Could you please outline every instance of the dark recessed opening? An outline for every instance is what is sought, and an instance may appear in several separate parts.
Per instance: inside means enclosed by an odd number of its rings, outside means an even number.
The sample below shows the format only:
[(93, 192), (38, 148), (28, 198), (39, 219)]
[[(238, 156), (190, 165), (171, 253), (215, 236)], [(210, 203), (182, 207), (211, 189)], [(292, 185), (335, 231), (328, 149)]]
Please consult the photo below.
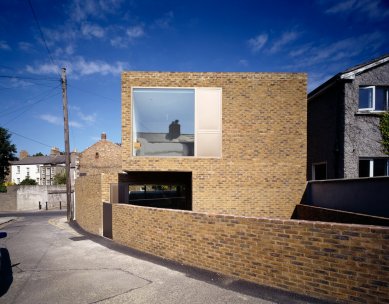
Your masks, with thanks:
[(132, 171), (125, 174), (121, 175), (120, 182), (129, 185), (124, 189), (129, 193), (125, 195), (125, 203), (146, 207), (163, 208), (183, 210), (192, 210), (192, 172), (168, 172)]

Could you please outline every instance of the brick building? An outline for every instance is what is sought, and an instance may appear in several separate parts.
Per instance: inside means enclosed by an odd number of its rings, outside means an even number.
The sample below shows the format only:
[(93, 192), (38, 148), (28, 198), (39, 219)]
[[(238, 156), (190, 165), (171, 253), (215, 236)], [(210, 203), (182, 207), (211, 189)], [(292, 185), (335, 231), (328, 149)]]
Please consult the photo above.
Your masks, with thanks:
[(352, 178), (362, 177), (385, 176), (389, 175), (389, 158), (384, 152), (381, 142), (382, 138), (379, 129), (380, 116), (389, 109), (389, 55), (387, 54), (371, 61), (352, 67), (336, 75), (308, 94), (308, 139), (307, 180), (316, 179)]
[[(295, 205), (300, 201), (305, 185), (306, 133), (306, 74), (270, 73), (181, 73), (147, 72), (123, 72), (122, 80), (122, 170), (128, 173), (119, 177), (126, 190), (128, 185), (152, 185), (154, 189), (179, 189), (184, 200), (178, 209), (219, 213), (262, 216), (290, 217)], [(121, 199), (128, 203), (127, 190)]]
[(93, 175), (103, 173), (115, 172), (117, 173), (121, 171), (121, 146), (112, 142), (108, 140), (106, 134), (102, 132), (100, 140), (80, 153), (79, 158), (79, 175), (82, 176), (89, 175)]

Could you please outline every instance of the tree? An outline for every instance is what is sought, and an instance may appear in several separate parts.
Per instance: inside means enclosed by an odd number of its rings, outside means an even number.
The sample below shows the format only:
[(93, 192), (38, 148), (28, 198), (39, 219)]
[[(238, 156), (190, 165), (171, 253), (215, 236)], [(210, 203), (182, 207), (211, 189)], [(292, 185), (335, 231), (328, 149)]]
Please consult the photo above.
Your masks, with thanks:
[(34, 156), (32, 157), (40, 156), (44, 156), (44, 154), (40, 152), (37, 153), (31, 156)]
[(66, 173), (64, 172), (59, 172), (61, 173), (57, 173), (54, 177), (54, 185), (66, 184)]
[(380, 121), (379, 129), (380, 129), (382, 137), (382, 144), (384, 148), (384, 153), (388, 155), (389, 155), (389, 112), (386, 112), (381, 116)]
[(8, 131), (7, 129), (0, 127), (0, 183), (4, 182), (6, 177), (9, 173), (10, 167), (10, 161), (17, 160), (16, 156), (13, 154), (16, 153), (16, 147), (15, 145), (11, 143), (10, 139), (11, 135)]
[(27, 177), (19, 184), (22, 185), (37, 185), (37, 182), (33, 179), (29, 179), (31, 178)]

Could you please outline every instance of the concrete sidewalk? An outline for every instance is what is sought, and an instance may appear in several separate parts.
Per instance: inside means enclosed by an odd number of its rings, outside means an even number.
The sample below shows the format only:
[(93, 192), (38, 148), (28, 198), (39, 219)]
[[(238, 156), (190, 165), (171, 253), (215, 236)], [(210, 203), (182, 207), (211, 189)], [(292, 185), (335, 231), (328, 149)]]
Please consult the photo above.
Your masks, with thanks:
[(168, 304), (197, 303), (201, 304), (214, 303), (325, 303), (314, 299), (244, 282), (239, 281), (210, 272), (168, 261), (121, 246), (107, 239), (86, 233), (75, 225), (69, 225), (64, 217), (25, 216), (1, 228), (8, 233), (8, 237), (0, 240), (0, 246), (8, 249), (13, 271), (13, 281), (8, 290), (0, 299), (0, 303), (146, 303)]

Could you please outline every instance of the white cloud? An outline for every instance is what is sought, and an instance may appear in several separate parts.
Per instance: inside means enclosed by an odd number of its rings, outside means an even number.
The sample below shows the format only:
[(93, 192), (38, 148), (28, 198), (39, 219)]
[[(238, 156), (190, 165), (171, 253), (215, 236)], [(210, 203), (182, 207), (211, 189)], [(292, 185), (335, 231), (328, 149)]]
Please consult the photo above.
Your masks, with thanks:
[(26, 51), (30, 51), (34, 48), (33, 44), (30, 44), (32, 43), (21, 41), (23, 42), (19, 42), (18, 45), (21, 50)]
[(29, 65), (26, 66), (26, 70), (28, 73), (41, 75), (44, 74), (58, 74), (59, 71), (59, 67), (55, 65), (48, 63), (44, 63), (46, 64), (41, 64), (37, 66), (33, 66)]
[(169, 11), (169, 12), (164, 15), (164, 16), (160, 18), (155, 21), (153, 26), (156, 27), (163, 29), (167, 29), (171, 27), (171, 24), (174, 18), (174, 14), (173, 11)]
[(83, 23), (81, 26), (81, 31), (83, 35), (89, 38), (90, 37), (102, 38), (105, 36), (105, 32), (103, 28), (98, 25), (89, 23)]
[(72, 127), (78, 128), (82, 128), (84, 126), (80, 123), (75, 121), (69, 121), (69, 126)]
[(252, 51), (253, 52), (257, 52), (261, 49), (263, 48), (263, 47), (266, 43), (268, 39), (268, 35), (266, 34), (262, 34), (248, 40), (248, 44)]
[(143, 26), (139, 25), (137, 25), (132, 27), (128, 29), (127, 29), (126, 33), (130, 39), (138, 38), (144, 36), (144, 31)]
[(299, 33), (292, 31), (288, 32), (286, 32), (282, 34), (280, 38), (276, 40), (275, 41), (272, 46), (269, 50), (270, 53), (275, 53), (279, 51), (287, 44), (297, 39), (299, 35)]
[(39, 119), (43, 120), (51, 124), (58, 125), (62, 125), (63, 123), (63, 118), (58, 116), (56, 116), (49, 114), (43, 114), (39, 116)]
[(0, 50), (11, 50), (11, 48), (6, 41), (2, 40), (0, 42)]
[(244, 59), (240, 59), (238, 62), (239, 65), (242, 66), (247, 67), (249, 65), (248, 60)]
[(96, 121), (97, 115), (96, 113), (88, 114), (83, 113), (80, 108), (81, 107), (69, 105), (69, 110), (74, 111), (79, 118), (83, 121), (89, 124), (90, 124)]
[[(128, 68), (128, 64), (118, 61), (114, 63), (109, 63), (101, 60), (89, 61), (85, 60), (83, 57), (79, 56), (74, 58), (70, 61), (58, 61), (58, 64), (67, 68), (67, 74), (74, 77), (85, 76), (96, 74), (103, 75), (118, 75), (124, 70)], [(36, 64), (35, 66), (27, 65), (26, 67), (26, 71), (33, 74), (45, 75), (46, 74), (58, 74), (59, 70), (59, 67), (49, 63), (43, 64)]]
[(325, 10), (325, 13), (330, 14), (346, 14), (357, 13), (363, 16), (363, 18), (369, 18), (373, 20), (381, 19), (389, 16), (389, 9), (385, 6), (381, 0), (348, 0), (346, 1), (337, 1), (331, 3), (333, 3), (329, 8)]
[(79, 22), (87, 20), (90, 17), (104, 18), (107, 13), (113, 13), (117, 11), (120, 7), (123, 1), (121, 0), (98, 0), (100, 1), (92, 0), (75, 0), (70, 4), (69, 15), (73, 21)]

